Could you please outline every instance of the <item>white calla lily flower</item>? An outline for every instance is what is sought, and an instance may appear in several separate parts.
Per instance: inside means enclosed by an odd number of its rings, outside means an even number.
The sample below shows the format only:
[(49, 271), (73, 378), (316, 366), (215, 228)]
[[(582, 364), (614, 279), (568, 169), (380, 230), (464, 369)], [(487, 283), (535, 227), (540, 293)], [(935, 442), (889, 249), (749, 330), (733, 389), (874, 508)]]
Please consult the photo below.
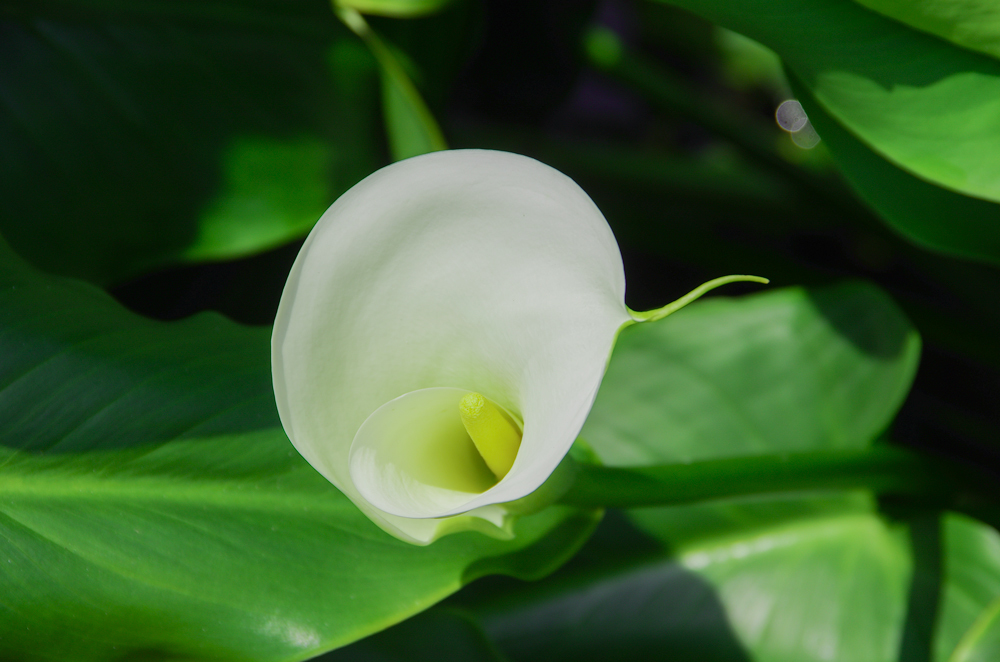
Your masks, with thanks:
[[(625, 280), (619, 248), (601, 212), (576, 184), (562, 173), (527, 157), (495, 151), (461, 150), (437, 152), (395, 163), (372, 174), (338, 199), (314, 227), (294, 264), (279, 306), (272, 339), (272, 361), (276, 399), (283, 426), (299, 452), (384, 530), (406, 540), (426, 544), (448, 530), (472, 527), (503, 536), (506, 503), (526, 496), (542, 484), (568, 452), (584, 422), (598, 390), (618, 330), (631, 319), (624, 302)], [(463, 427), (459, 404), (467, 393), (480, 393), (518, 426), (524, 435), (510, 471), (497, 481)], [(463, 513), (462, 522), (448, 522)]]
[(530, 158), (497, 151), (459, 150), (432, 153), (395, 163), (372, 174), (338, 199), (316, 224), (295, 261), (281, 299), (272, 337), (272, 367), (277, 406), (284, 429), (298, 451), (382, 529), (404, 540), (423, 545), (450, 531), (475, 529), (501, 537), (510, 535), (508, 503), (530, 494), (546, 481), (568, 452), (590, 411), (620, 328), (640, 318), (624, 306), (625, 280), (619, 248), (600, 210), (570, 178)]

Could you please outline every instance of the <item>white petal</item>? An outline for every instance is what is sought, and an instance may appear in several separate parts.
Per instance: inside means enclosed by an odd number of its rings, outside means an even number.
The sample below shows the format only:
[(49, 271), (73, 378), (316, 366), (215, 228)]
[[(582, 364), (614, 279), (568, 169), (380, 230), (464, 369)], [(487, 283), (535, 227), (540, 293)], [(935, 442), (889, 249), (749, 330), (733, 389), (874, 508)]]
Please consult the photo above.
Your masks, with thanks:
[(495, 484), (496, 480), (467, 433), (459, 414), (459, 400), (470, 391), (447, 387), (440, 387), (413, 391), (388, 402), (374, 412), (359, 429), (352, 444), (349, 460), (352, 479), (362, 496), (375, 507), (401, 517), (426, 517), (426, 513), (439, 513), (462, 509), (465, 504)]
[[(428, 543), (445, 530), (476, 524), (470, 520), (441, 520), (462, 512), (502, 525), (502, 503), (523, 497), (541, 485), (568, 451), (590, 410), (619, 328), (631, 320), (624, 304), (624, 276), (618, 246), (600, 211), (574, 182), (554, 169), (526, 157), (501, 152), (464, 150), (433, 153), (399, 162), (374, 173), (342, 196), (319, 220), (295, 262), (281, 300), (272, 338), (272, 364), (277, 405), (285, 430), (300, 453), (384, 529), (404, 539)], [(523, 422), (523, 441), (512, 469), (498, 484), (478, 494), (467, 484), (433, 485), (425, 464), (389, 468), (374, 457), (402, 447), (362, 434), (353, 478), (350, 462), (351, 446), (364, 423), (384, 405), (411, 392), (440, 387), (480, 392)], [(364, 490), (381, 508), (362, 496), (355, 481), (364, 481)], [(382, 430), (403, 431), (382, 420)]]

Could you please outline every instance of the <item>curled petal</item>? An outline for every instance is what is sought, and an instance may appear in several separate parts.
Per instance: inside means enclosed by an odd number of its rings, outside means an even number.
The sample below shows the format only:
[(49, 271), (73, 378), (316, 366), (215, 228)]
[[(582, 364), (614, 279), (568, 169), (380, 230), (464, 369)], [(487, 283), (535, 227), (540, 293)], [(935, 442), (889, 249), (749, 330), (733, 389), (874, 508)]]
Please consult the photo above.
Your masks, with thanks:
[[(277, 405), (285, 430), (301, 454), (387, 532), (412, 542), (427, 543), (446, 532), (469, 527), (505, 535), (505, 503), (527, 496), (545, 481), (569, 450), (591, 407), (619, 328), (632, 321), (624, 304), (625, 284), (620, 252), (605, 219), (590, 199), (569, 177), (525, 156), (479, 149), (429, 153), (385, 167), (346, 192), (321, 218), (295, 261), (281, 300), (272, 338), (272, 364)], [(482, 393), (524, 433), (512, 467), (499, 481), (486, 469), (463, 429), (457, 402), (468, 392)]]

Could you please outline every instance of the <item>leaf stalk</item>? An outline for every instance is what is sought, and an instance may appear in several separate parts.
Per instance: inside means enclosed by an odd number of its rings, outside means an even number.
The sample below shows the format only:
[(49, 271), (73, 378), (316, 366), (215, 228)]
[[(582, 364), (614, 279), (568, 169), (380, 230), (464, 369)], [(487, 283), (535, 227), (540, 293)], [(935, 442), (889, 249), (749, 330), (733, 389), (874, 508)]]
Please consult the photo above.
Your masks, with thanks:
[(560, 501), (565, 504), (584, 508), (603, 507), (628, 508), (680, 505), (732, 497), (815, 491), (866, 489), (881, 495), (906, 495), (945, 498), (951, 504), (969, 503), (969, 497), (988, 492), (991, 479), (968, 468), (943, 460), (894, 446), (877, 446), (869, 449), (820, 451), (752, 456), (643, 467), (614, 467), (577, 463), (576, 479)]

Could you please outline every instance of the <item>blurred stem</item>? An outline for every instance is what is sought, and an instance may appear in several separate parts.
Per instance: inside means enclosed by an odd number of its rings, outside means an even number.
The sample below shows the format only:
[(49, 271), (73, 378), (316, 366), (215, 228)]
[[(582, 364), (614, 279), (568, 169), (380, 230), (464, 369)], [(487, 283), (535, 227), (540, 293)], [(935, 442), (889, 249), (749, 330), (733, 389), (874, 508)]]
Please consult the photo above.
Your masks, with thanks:
[(701, 93), (683, 79), (651, 61), (628, 50), (613, 32), (604, 28), (595, 28), (586, 38), (586, 53), (592, 65), (633, 88), (666, 111), (676, 113), (712, 132), (737, 147), (744, 155), (794, 184), (810, 197), (819, 196), (843, 212), (870, 215), (869, 210), (857, 201), (851, 192), (831, 180), (817, 176), (787, 161), (778, 154), (774, 132), (731, 110), (727, 105), (708, 95)]
[(878, 446), (871, 449), (805, 452), (744, 457), (645, 467), (611, 467), (579, 463), (575, 481), (560, 501), (565, 504), (584, 508), (603, 507), (627, 508), (678, 505), (729, 497), (823, 490), (868, 489), (878, 494), (945, 497), (956, 505), (969, 502), (968, 496), (990, 493), (991, 478), (945, 461), (896, 447)]
[(360, 13), (397, 18), (415, 18), (429, 15), (439, 11), (454, 1), (452, 0), (337, 0), (336, 5), (355, 10)]
[(364, 42), (379, 64), (383, 83), (383, 107), (386, 118), (386, 129), (394, 159), (399, 160), (427, 152), (447, 149), (448, 145), (438, 124), (395, 53), (371, 28), (363, 16), (356, 9), (343, 5), (335, 0), (332, 4), (336, 16)]

